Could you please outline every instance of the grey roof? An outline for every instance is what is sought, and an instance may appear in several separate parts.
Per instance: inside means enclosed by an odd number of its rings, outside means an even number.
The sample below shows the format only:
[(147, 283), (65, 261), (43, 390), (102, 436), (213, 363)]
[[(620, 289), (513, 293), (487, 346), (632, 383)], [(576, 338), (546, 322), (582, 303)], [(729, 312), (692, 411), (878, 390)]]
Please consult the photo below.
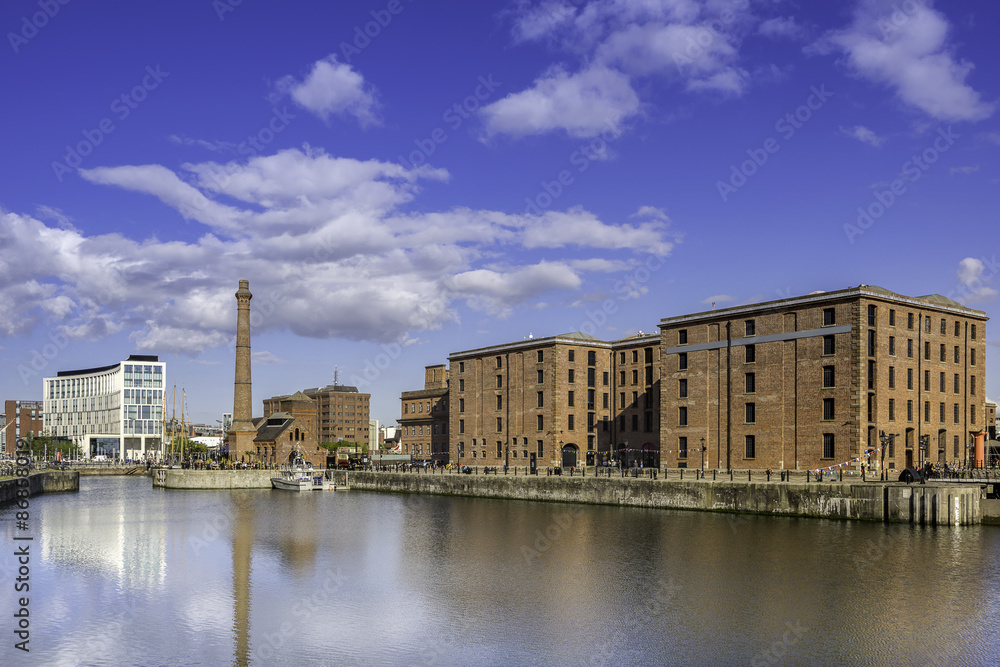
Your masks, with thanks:
[(571, 332), (555, 336), (555, 338), (565, 338), (581, 340), (587, 341), (591, 341), (604, 342), (592, 335), (581, 332)]
[(257, 434), (254, 439), (255, 442), (263, 442), (276, 441), (289, 426), (293, 423), (294, 419), (291, 415), (285, 412), (275, 412), (258, 424)]

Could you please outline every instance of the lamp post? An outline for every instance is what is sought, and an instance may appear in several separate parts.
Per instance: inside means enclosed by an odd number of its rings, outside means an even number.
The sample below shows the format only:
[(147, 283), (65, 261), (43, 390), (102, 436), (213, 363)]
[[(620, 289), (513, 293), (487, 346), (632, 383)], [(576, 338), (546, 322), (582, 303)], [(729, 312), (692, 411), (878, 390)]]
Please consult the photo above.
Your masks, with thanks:
[(879, 432), (879, 439), (882, 450), (881, 454), (880, 473), (880, 479), (885, 482), (885, 457), (888, 446), (898, 434), (886, 434), (884, 430)]
[(703, 436), (700, 441), (701, 445), (701, 466), (704, 471), (705, 468), (705, 460), (706, 444), (706, 440)]
[(929, 457), (929, 435), (920, 435), (920, 459), (919, 463), (921, 467), (925, 459)]

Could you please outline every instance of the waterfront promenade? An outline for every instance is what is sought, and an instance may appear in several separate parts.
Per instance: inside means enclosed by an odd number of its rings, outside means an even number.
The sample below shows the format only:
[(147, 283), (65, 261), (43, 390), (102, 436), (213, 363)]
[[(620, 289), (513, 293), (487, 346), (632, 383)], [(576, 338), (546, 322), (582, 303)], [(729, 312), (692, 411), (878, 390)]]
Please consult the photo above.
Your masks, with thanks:
[[(352, 489), (378, 492), (443, 495), (725, 512), (934, 525), (977, 525), (983, 523), (1000, 523), (1000, 501), (995, 498), (1000, 483), (966, 480), (933, 480), (923, 485), (897, 482), (863, 481), (858, 475), (826, 474), (820, 482), (811, 474), (796, 472), (787, 477), (763, 472), (736, 472), (708, 471), (706, 475), (687, 470), (643, 471), (642, 476), (611, 471), (610, 475), (582, 471), (563, 475), (547, 474), (529, 475), (525, 469), (495, 470), (486, 475), (481, 467), (467, 474), (457, 470), (413, 468), (388, 471), (330, 471), (333, 480)], [(271, 470), (205, 471), (170, 469), (153, 469), (153, 486), (169, 489), (207, 489), (270, 488)]]

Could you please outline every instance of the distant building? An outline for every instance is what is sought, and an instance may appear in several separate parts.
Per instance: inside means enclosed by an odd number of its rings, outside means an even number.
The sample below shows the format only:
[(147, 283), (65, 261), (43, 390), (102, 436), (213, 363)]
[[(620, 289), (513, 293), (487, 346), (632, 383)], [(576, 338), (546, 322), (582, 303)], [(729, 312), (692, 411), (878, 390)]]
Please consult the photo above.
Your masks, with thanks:
[(109, 366), (60, 372), (43, 380), (44, 430), (47, 434), (72, 440), (82, 451), (85, 457), (100, 455), (123, 459), (161, 458), (164, 393), (166, 378), (166, 363), (151, 355), (131, 355), (128, 359)]
[(42, 435), (44, 430), (44, 403), (40, 401), (16, 400), (5, 400), (4, 407), (3, 420), (0, 424), (0, 451), (12, 456), (16, 450), (16, 442), (18, 438), (26, 438)]
[[(302, 393), (315, 400), (319, 425), (319, 442), (336, 442), (341, 440), (360, 445), (369, 445), (370, 431), (370, 394), (358, 392), (355, 386), (329, 385), (324, 387), (305, 389)], [(264, 409), (265, 417), (278, 410), (278, 403), (289, 396), (275, 396), (264, 401)]]
[(397, 426), (380, 426), (380, 444), (383, 449), (395, 453), (401, 453), (401, 449), (400, 442), (402, 429)]
[(449, 393), (446, 366), (444, 364), (425, 367), (425, 387), (420, 390), (401, 392), (401, 416), (399, 420), (401, 431), (401, 453), (411, 455), (416, 460), (432, 461), (443, 464), (448, 462), (450, 449), (448, 432), (449, 422), (448, 398)]

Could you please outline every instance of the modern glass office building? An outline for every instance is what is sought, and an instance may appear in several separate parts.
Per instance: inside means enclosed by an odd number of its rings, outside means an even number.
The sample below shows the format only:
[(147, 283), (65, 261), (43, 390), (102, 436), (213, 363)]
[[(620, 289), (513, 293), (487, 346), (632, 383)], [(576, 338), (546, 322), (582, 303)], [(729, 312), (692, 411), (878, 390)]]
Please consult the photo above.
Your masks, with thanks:
[(44, 379), (44, 429), (47, 434), (71, 439), (80, 446), (85, 457), (106, 456), (110, 458), (141, 460), (162, 458), (163, 447), (164, 389), (166, 381), (165, 362), (159, 362), (156, 355), (132, 355), (126, 360), (104, 367), (58, 372), (56, 376)]

